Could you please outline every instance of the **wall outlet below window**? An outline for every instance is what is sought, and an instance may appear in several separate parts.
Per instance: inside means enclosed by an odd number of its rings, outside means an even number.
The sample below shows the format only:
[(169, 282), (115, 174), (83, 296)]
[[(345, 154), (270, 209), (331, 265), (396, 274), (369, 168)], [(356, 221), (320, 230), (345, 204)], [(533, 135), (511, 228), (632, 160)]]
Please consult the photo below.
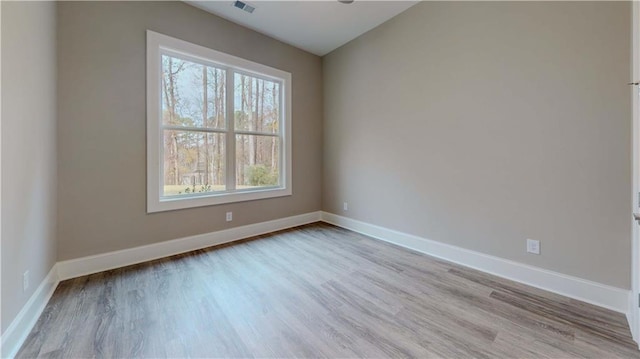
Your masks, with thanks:
[(226, 220), (227, 222), (231, 222), (233, 218), (233, 213), (231, 212), (227, 212), (226, 215)]
[(530, 253), (539, 255), (540, 253), (540, 241), (538, 240), (528, 239), (526, 240), (527, 246), (527, 252)]

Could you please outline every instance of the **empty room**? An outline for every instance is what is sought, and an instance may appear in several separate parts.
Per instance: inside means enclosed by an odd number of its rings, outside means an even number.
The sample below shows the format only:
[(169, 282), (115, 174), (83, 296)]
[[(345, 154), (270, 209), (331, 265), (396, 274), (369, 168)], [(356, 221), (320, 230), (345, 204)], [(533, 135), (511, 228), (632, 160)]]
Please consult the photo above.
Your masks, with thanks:
[(396, 1), (330, 0), (316, 1), (0, 1), (0, 158), (1, 358), (391, 358), (640, 358), (640, 110), (640, 5), (630, 1), (576, 2)]

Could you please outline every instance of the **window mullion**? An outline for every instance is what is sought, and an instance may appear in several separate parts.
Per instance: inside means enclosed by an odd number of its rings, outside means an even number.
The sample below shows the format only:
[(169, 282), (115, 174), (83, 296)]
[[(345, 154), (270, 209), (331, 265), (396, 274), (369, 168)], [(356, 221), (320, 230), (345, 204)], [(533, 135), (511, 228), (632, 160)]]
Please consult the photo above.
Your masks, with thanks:
[(235, 123), (234, 118), (234, 98), (235, 78), (234, 73), (230, 68), (226, 68), (226, 126), (227, 130), (226, 139), (226, 156), (227, 160), (226, 165), (226, 190), (236, 190), (236, 150), (234, 128)]

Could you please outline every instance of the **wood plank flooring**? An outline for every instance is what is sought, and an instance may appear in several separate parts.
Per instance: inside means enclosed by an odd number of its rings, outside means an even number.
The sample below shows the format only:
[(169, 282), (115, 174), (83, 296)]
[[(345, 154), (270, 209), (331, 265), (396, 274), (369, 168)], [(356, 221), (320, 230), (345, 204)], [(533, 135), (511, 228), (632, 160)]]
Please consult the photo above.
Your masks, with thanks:
[(445, 262), (336, 227), (318, 223), (259, 237), (245, 241), (73, 279), (61, 283), (19, 353), (18, 358), (244, 357), (304, 357), (529, 358), (640, 358), (640, 353), (632, 340), (624, 315)]

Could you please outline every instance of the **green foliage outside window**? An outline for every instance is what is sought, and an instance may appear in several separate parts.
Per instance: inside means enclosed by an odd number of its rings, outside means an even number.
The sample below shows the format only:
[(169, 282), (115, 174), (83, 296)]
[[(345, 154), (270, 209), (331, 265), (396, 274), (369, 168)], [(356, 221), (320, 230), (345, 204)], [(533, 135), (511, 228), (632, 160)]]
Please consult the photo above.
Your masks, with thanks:
[(272, 186), (278, 185), (278, 174), (273, 172), (269, 170), (266, 166), (258, 164), (259, 165), (248, 166), (247, 171), (248, 181), (251, 186)]

